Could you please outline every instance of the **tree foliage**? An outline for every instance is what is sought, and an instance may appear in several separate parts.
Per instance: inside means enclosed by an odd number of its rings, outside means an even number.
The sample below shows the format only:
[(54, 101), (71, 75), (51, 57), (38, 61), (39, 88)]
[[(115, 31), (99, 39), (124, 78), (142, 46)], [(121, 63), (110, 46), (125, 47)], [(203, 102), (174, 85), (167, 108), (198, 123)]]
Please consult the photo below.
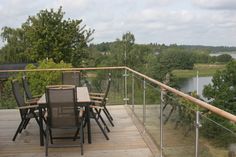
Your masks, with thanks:
[(64, 13), (62, 10), (62, 6), (56, 11), (52, 10), (41, 10), (37, 15), (28, 17), (27, 21), (21, 25), (21, 28), (16, 28), (4, 27), (1, 36), (7, 43), (2, 49), (6, 62), (36, 62), (48, 58), (52, 58), (54, 62), (58, 63), (62, 60), (67, 63), (71, 63), (76, 66), (81, 66), (87, 57), (87, 51), (86, 53), (87, 43), (91, 40), (90, 38), (93, 32), (92, 30), (85, 28), (85, 25), (82, 25), (82, 20), (64, 19)]
[(221, 62), (225, 63), (231, 61), (232, 60), (232, 56), (228, 54), (222, 54), (218, 56), (217, 55), (216, 60), (217, 62)]
[(212, 84), (210, 84), (205, 87), (203, 92), (204, 96), (210, 100), (211, 100), (212, 104), (222, 109), (232, 113), (232, 114), (236, 114), (236, 61), (233, 61), (228, 64), (227, 65), (225, 70), (219, 71), (213, 76), (212, 80)]
[[(26, 74), (28, 78), (30, 85), (31, 91), (33, 95), (40, 95), (44, 93), (45, 93), (45, 87), (48, 85), (53, 85), (62, 84), (62, 72), (56, 71), (47, 71), (43, 72), (29, 72)], [(49, 60), (43, 60), (39, 62), (37, 68), (35, 65), (31, 64), (27, 65), (26, 69), (28, 70), (33, 69), (50, 69), (54, 68), (58, 69), (65, 68), (71, 68), (72, 66), (71, 64), (65, 63), (62, 60), (60, 63), (56, 63), (51, 59)]]
[[(236, 61), (233, 61), (228, 64), (227, 65), (225, 70), (219, 71), (214, 75), (212, 80), (212, 84), (205, 86), (203, 93), (204, 97), (208, 98), (211, 103), (215, 106), (219, 108), (235, 115), (236, 113)], [(227, 133), (227, 131), (215, 124), (207, 120), (206, 120), (204, 125), (206, 125), (205, 131), (204, 133), (207, 137), (216, 139), (221, 144), (226, 145), (231, 141), (227, 140), (223, 140), (224, 142), (222, 143), (222, 139), (226, 139), (225, 135), (232, 135), (231, 133), (223, 134), (219, 136), (223, 131)], [(226, 127), (234, 131), (236, 131), (236, 127), (228, 120), (214, 114), (211, 114), (207, 117)], [(209, 136), (209, 132), (211, 133)]]

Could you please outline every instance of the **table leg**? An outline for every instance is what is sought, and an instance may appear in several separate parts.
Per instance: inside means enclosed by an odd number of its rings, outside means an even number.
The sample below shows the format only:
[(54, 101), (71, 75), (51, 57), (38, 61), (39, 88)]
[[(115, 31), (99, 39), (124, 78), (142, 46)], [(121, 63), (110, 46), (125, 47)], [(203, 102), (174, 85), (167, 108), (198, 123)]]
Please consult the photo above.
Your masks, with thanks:
[(43, 116), (42, 109), (43, 108), (39, 107), (39, 123), (40, 127), (39, 125), (40, 140), (40, 146), (44, 146), (44, 142), (43, 131)]
[(92, 143), (91, 138), (91, 131), (90, 118), (90, 109), (89, 105), (85, 107), (86, 113), (86, 119), (87, 127), (88, 139), (88, 143), (91, 144)]

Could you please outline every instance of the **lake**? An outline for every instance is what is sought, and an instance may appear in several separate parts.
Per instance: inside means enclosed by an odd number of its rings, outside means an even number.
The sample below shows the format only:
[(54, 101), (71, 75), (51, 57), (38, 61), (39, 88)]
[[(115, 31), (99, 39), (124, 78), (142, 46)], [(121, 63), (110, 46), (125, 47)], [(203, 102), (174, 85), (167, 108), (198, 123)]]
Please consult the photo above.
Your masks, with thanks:
[(236, 59), (236, 52), (234, 51), (230, 52), (223, 52), (215, 53), (211, 53), (210, 56), (218, 56), (222, 54), (228, 54), (232, 56), (232, 58)]
[[(180, 90), (184, 92), (184, 93), (193, 92), (191, 91), (196, 91), (197, 89), (197, 77), (195, 77), (191, 78), (185, 79), (180, 82)], [(209, 84), (212, 83), (212, 76), (208, 76), (210, 77), (198, 77), (198, 86), (199, 96), (203, 99), (205, 100), (202, 94), (204, 87), (204, 86)]]

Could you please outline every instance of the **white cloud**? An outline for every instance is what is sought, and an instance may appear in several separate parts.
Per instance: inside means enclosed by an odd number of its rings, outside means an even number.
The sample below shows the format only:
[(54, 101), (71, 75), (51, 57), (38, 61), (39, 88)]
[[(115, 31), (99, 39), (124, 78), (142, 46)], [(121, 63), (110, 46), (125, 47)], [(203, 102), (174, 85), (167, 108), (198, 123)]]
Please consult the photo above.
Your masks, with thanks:
[[(66, 13), (65, 18), (83, 19), (83, 24), (86, 24), (90, 28), (95, 29), (94, 40), (93, 42), (113, 41), (117, 38), (120, 38), (124, 32), (131, 31), (135, 36), (137, 42), (142, 43), (156, 42), (170, 44), (170, 43), (185, 44), (225, 45), (236, 45), (236, 14), (232, 8), (226, 6), (236, 6), (234, 0), (208, 0), (191, 0), (193, 1), (185, 0), (180, 1), (172, 0), (118, 0), (114, 1), (106, 0), (53, 0), (49, 1), (45, 0), (38, 1), (24, 0), (2, 0), (0, 6), (0, 27), (7, 26), (14, 27), (18, 27), (26, 20), (29, 15), (35, 15), (39, 10), (52, 8), (56, 9), (63, 5), (63, 9)], [(212, 8), (210, 9), (201, 9), (203, 8)], [(224, 8), (224, 10), (219, 10), (220, 8)]]
[(236, 1), (234, 0), (193, 0), (193, 4), (194, 4), (202, 8), (211, 9), (221, 9), (226, 10), (224, 9), (228, 10), (228, 9), (232, 10), (236, 10)]

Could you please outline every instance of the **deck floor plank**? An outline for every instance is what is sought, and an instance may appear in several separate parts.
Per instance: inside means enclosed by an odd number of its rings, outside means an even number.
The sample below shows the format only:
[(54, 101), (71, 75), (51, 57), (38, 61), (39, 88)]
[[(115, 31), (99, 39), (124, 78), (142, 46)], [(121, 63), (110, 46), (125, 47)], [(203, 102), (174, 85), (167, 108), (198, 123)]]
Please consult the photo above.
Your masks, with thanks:
[[(153, 156), (150, 150), (147, 146), (139, 132), (129, 116), (124, 106), (120, 105), (118, 106), (109, 106), (109, 109), (114, 118), (115, 127), (110, 126), (111, 132), (107, 134), (111, 140), (106, 140), (93, 120), (91, 120), (92, 130), (92, 144), (87, 144), (87, 137), (85, 137), (84, 152), (84, 157), (145, 157), (149, 157)], [(39, 130), (35, 120), (31, 120), (26, 130), (19, 134), (15, 142), (12, 142), (11, 140), (19, 123), (20, 116), (18, 110), (13, 109), (11, 110), (0, 110), (0, 157), (40, 157), (44, 156), (44, 147), (39, 147)], [(49, 148), (49, 156), (58, 157), (64, 157), (62, 156), (71, 157), (80, 156), (80, 147), (74, 147), (72, 148)], [(108, 120), (107, 122), (108, 126), (109, 124)]]

